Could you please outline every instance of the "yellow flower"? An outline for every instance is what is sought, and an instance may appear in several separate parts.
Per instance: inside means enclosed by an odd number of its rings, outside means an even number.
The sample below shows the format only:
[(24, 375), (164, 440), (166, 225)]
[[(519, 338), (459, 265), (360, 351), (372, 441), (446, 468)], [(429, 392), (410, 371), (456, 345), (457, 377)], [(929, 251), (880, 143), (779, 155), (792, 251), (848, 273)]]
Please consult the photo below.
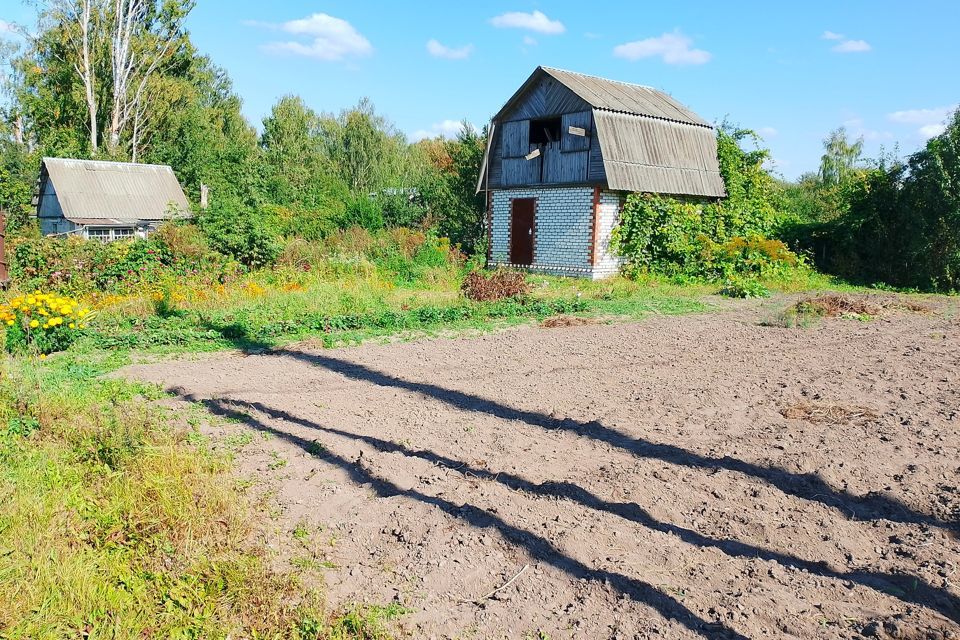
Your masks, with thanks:
[(35, 297), (32, 296), (27, 298), (27, 304), (31, 304), (30, 305), (36, 304), (37, 301)]
[(40, 359), (43, 360), (47, 358), (46, 354), (40, 354)]
[(6, 322), (6, 323), (8, 326), (12, 326), (14, 323), (14, 321), (9, 319)]
[(69, 323), (68, 328), (71, 329), (75, 329), (76, 326), (75, 323)]
[(37, 328), (39, 325), (40, 324), (38, 320), (34, 319), (29, 324), (30, 327), (33, 328)]

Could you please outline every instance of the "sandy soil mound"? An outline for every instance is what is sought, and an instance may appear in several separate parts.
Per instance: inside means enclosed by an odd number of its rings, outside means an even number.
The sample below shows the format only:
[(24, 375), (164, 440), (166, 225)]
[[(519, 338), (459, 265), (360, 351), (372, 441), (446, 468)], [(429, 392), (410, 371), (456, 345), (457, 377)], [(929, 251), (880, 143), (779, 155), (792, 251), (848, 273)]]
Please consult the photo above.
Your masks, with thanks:
[(480, 337), (323, 351), (293, 348), (257, 355), (221, 354), (201, 359), (130, 367), (124, 374), (161, 383), (185, 402), (201, 402), (224, 419), (203, 427), (219, 444), (237, 451), (239, 471), (273, 510), (273, 527), (262, 540), (277, 558), (323, 580), (331, 604), (399, 601), (413, 611), (403, 622), (415, 638), (590, 638), (956, 638), (960, 613), (960, 325), (942, 313), (890, 313), (867, 322), (837, 319), (807, 330), (757, 326), (764, 311), (756, 306), (732, 312), (550, 329), (533, 327)]

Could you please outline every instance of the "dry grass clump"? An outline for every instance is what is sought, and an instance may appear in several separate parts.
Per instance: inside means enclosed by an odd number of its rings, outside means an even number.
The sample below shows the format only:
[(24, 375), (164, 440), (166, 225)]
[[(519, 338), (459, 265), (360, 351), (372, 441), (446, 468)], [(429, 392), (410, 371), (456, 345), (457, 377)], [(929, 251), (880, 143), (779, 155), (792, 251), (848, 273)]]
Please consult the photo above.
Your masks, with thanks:
[(863, 425), (876, 422), (880, 416), (871, 408), (855, 405), (842, 405), (802, 402), (787, 406), (779, 412), (787, 419), (801, 420), (816, 424), (832, 424), (837, 425), (846, 424)]
[(803, 299), (794, 306), (799, 311), (813, 312), (821, 316), (834, 317), (847, 315), (866, 316), (874, 316), (879, 315), (886, 310), (904, 310), (914, 312), (926, 312), (931, 310), (927, 306), (899, 296), (857, 296), (838, 294), (825, 294), (818, 297)]
[(874, 316), (879, 314), (882, 308), (870, 302), (866, 296), (853, 296), (838, 294), (827, 294), (802, 300), (794, 305), (798, 311), (814, 312), (818, 315), (829, 317), (835, 317), (845, 315), (861, 315)]
[(526, 279), (526, 275), (522, 272), (499, 269), (487, 275), (480, 271), (473, 271), (464, 278), (461, 288), (464, 295), (470, 300), (479, 302), (492, 301), (521, 296), (528, 294), (530, 290), (530, 286)]
[(594, 318), (588, 318), (566, 315), (559, 315), (544, 319), (539, 326), (546, 328), (570, 327), (596, 324), (600, 321)]
[(820, 319), (840, 317), (867, 320), (880, 315), (887, 311), (896, 310), (915, 312), (928, 312), (932, 309), (925, 305), (900, 296), (854, 295), (830, 293), (814, 297), (805, 298), (779, 312), (776, 316), (760, 323), (765, 326), (794, 327), (808, 328), (815, 325)]

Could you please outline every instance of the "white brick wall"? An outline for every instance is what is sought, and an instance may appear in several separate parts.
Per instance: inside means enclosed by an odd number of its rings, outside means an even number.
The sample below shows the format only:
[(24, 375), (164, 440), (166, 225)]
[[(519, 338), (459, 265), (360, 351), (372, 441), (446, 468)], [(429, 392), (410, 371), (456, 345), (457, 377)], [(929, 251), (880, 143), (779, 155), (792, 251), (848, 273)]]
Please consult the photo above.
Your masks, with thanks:
[(509, 265), (511, 200), (517, 198), (537, 198), (534, 256), (530, 270), (561, 275), (598, 278), (614, 274), (619, 270), (619, 260), (609, 254), (608, 246), (611, 231), (618, 220), (620, 196), (617, 192), (601, 191), (597, 259), (595, 267), (590, 265), (592, 236), (594, 188), (590, 187), (554, 187), (501, 190), (493, 191), (493, 205), (490, 266)]
[(594, 269), (593, 277), (597, 279), (618, 273), (622, 263), (622, 259), (614, 255), (609, 247), (612, 231), (618, 223), (624, 197), (621, 193), (603, 190), (600, 197), (599, 214), (598, 245), (596, 255), (596, 263)]

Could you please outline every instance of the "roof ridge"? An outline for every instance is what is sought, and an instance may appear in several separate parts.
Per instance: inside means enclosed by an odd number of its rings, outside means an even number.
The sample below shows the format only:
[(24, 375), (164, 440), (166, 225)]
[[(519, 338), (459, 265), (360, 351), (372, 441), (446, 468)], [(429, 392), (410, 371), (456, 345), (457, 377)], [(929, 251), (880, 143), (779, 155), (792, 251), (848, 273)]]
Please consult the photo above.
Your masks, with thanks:
[(42, 157), (42, 162), (52, 161), (65, 162), (88, 163), (105, 164), (122, 166), (145, 167), (155, 167), (172, 169), (171, 165), (166, 164), (146, 163), (141, 163), (107, 160), (86, 159), (74, 158), (46, 157)]
[(663, 93), (669, 96), (670, 94), (664, 90), (650, 85), (635, 83), (612, 79), (597, 75), (584, 73), (556, 67), (551, 67), (544, 65), (540, 65), (540, 68), (546, 71), (555, 71), (603, 81), (612, 83), (621, 84), (626, 86), (644, 88)]

